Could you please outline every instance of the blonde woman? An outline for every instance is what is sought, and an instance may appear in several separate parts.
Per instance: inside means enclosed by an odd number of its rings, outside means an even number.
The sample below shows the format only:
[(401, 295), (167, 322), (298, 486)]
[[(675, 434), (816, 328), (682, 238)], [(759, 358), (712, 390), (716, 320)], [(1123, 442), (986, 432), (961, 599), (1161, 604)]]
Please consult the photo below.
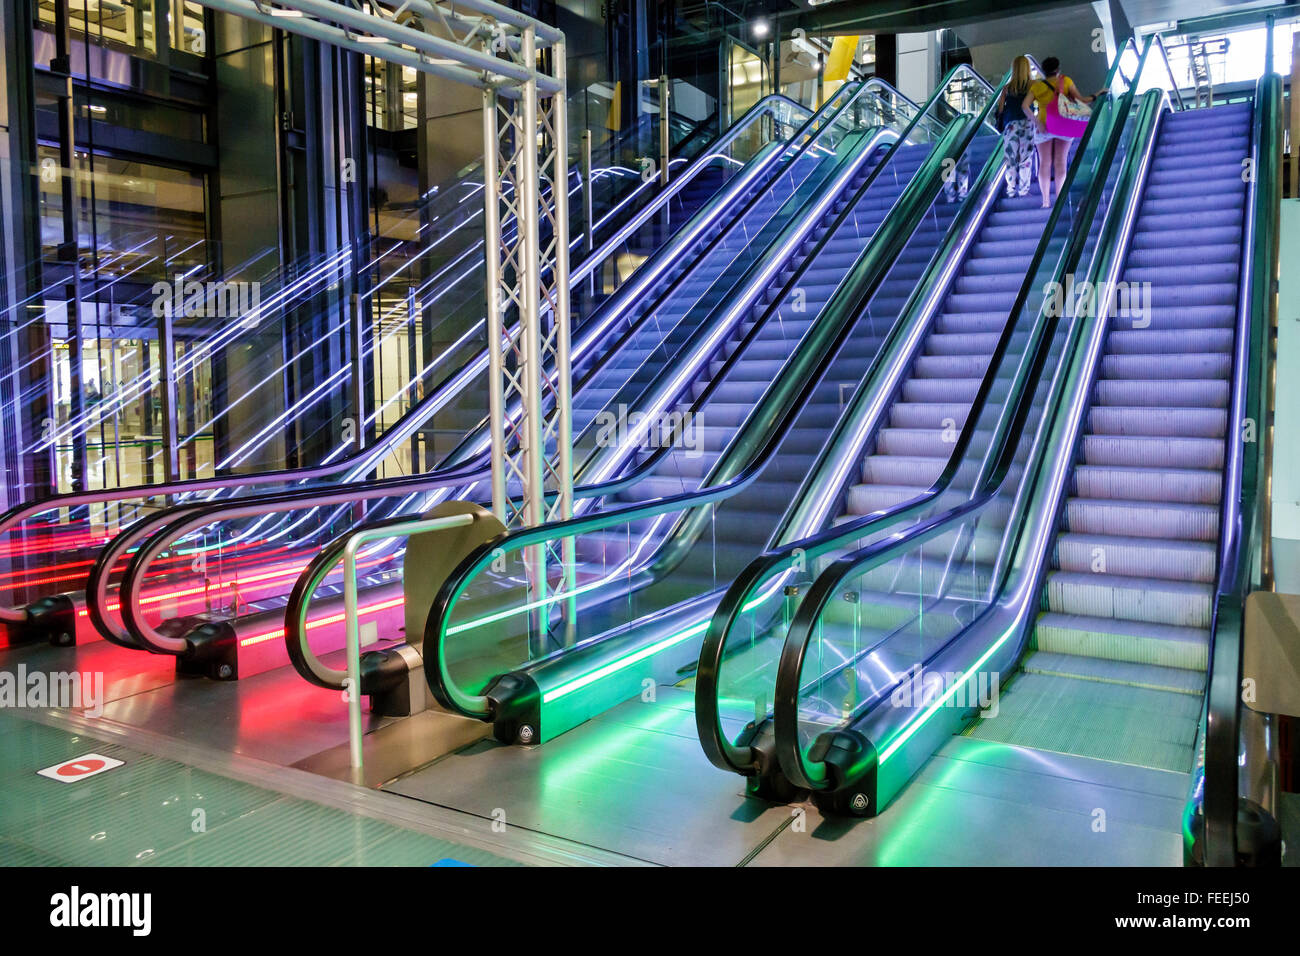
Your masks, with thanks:
[(998, 126), (1003, 138), (1006, 164), (1005, 175), (1005, 195), (1009, 198), (1029, 195), (1035, 149), (1035, 122), (1031, 113), (1027, 113), (1023, 104), (1032, 84), (1031, 65), (1028, 57), (1021, 55), (1014, 59), (1011, 70), (1011, 77), (999, 96), (996, 113)]

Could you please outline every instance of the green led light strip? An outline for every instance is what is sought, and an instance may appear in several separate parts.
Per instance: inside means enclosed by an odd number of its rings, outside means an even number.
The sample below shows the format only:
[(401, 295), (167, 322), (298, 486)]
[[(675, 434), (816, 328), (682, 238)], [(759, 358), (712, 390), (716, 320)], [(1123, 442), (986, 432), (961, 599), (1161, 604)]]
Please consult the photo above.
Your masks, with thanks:
[(450, 636), (529, 611), (538, 608), (546, 607), (558, 601), (577, 596), (608, 582), (609, 578), (602, 578), (576, 588), (528, 603), (448, 627), (445, 632), (445, 636)]
[[(705, 618), (687, 628), (650, 646), (565, 683), (543, 695), (543, 703), (548, 703), (667, 649), (683, 642), (691, 637), (704, 633), (708, 628), (711, 618)], [(750, 610), (762, 602), (764, 596), (759, 596), (742, 608), (742, 612)]]
[(549, 703), (658, 653), (706, 631), (710, 620), (706, 618), (689, 627), (658, 642), (563, 684), (545, 693), (542, 698), (543, 703)]
[(922, 725), (956, 693), (957, 689), (965, 685), (968, 681), (1015, 632), (1017, 625), (1012, 625), (962, 676), (959, 680), (953, 682), (947, 690), (916, 719), (910, 724), (881, 751), (878, 760), (878, 766), (882, 765), (909, 739), (919, 730)]

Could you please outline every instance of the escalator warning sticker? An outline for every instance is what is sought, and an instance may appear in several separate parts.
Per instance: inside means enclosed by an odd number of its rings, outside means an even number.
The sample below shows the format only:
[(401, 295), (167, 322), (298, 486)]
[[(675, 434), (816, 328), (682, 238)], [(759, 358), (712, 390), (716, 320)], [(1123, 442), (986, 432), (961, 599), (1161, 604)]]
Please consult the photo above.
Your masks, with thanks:
[(98, 754), (91, 753), (70, 759), (50, 767), (39, 770), (37, 774), (62, 783), (74, 783), (121, 766), (125, 761)]

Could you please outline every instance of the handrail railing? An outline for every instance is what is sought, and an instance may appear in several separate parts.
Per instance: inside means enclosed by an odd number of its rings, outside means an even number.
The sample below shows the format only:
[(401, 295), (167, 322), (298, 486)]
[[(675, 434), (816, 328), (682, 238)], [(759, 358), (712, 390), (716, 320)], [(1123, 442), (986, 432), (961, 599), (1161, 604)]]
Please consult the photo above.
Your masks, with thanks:
[[(642, 505), (621, 506), (602, 513), (504, 535), (467, 557), (441, 588), (429, 616), (425, 634), (426, 661), (436, 660), (436, 666), (426, 666), (426, 675), (437, 698), (447, 707), (469, 716), (490, 718), (492, 705), (487, 696), (471, 694), (457, 686), (448, 669), (444, 646), (450, 624), (450, 610), (471, 580), (489, 564), (495, 555), (639, 520), (702, 507), (731, 496), (749, 486), (770, 461), (820, 372), (801, 368), (794, 374), (786, 373), (763, 397), (772, 408), (758, 410), (747, 419), (748, 447), (743, 456), (734, 450), (746, 444), (737, 439), (728, 447), (735, 461), (715, 467), (709, 480), (716, 483), (690, 493), (675, 495)], [(858, 282), (845, 282), (837, 293), (838, 302), (827, 306), (824, 313), (836, 316), (841, 335), (847, 329), (847, 319), (870, 298), (894, 254), (911, 233), (915, 220), (938, 192), (942, 165), (964, 151), (992, 105), (992, 98), (978, 118), (964, 116), (946, 133), (885, 219), (884, 241), (873, 240), (871, 251), (854, 266)], [(545, 600), (547, 606), (571, 596), (562, 593)], [(828, 361), (825, 344), (821, 350), (809, 349)]]
[[(951, 486), (965, 459), (978, 421), (998, 381), (997, 372), (1018, 330), (1014, 320), (1004, 325), (962, 430), (938, 478), (921, 494), (883, 511), (861, 516), (817, 533), (794, 538), (754, 559), (734, 581), (715, 611), (702, 646), (696, 684), (696, 718), (702, 744), (711, 761), (721, 768), (748, 774), (754, 772), (761, 757), (751, 748), (736, 747), (722, 730), (718, 700), (721, 672), (730, 633), (745, 612), (757, 606), (764, 598), (756, 590), (772, 591), (774, 578), (796, 565), (807, 567), (821, 557), (907, 521), (920, 514)], [(857, 391), (852, 405), (825, 446), (822, 458), (797, 497), (798, 501), (829, 499), (838, 489), (808, 490), (810, 482), (824, 473), (832, 455), (853, 458), (857, 449), (875, 429), (875, 424), (887, 408), (877, 397), (884, 381), (895, 379), (911, 358), (907, 353), (896, 356), (893, 370), (875, 365)], [(911, 310), (937, 311), (950, 276), (940, 269), (923, 279), (904, 308), (896, 329), (911, 323)], [(1016, 316), (1025, 306), (1033, 290), (1028, 281), (1050, 250), (1052, 231), (1066, 208), (1059, 202), (1045, 225), (1023, 285), (1008, 315)], [(1061, 255), (1063, 264), (1081, 253), (1089, 225), (1100, 202), (1105, 177), (1099, 175), (1088, 192), (1070, 245)], [(1131, 85), (1111, 116), (1117, 121), (1095, 161), (1101, 170), (1110, 166), (1135, 88)], [(1095, 110), (1066, 175), (1060, 194), (1067, 195), (1089, 153), (1088, 148), (1102, 113)], [(1050, 336), (1047, 324), (1038, 321), (1025, 348), (1011, 394), (1024, 387), (1030, 366), (1028, 360)], [(1011, 431), (1014, 403), (1008, 399), (1002, 407), (989, 447), (990, 454)], [(1107, 83), (1112, 79), (1120, 60), (1117, 56)], [(849, 451), (841, 448), (849, 435)], [(979, 493), (979, 479), (971, 493)]]
[[(412, 427), (390, 429), (379, 441), (364, 450), (326, 464), (278, 472), (266, 472), (92, 491), (65, 495), (17, 506), (0, 516), (0, 534), (9, 532), (24, 521), (49, 511), (138, 498), (180, 497), (199, 492), (248, 487), (264, 484), (307, 481), (334, 476), (349, 470), (364, 473), (374, 462), (409, 437), (409, 431), (430, 414), (472, 383), (487, 360), (482, 358), (444, 381), (444, 385), (420, 403), (425, 410)], [(785, 97), (773, 94), (758, 103), (709, 150), (702, 154), (632, 221), (639, 224), (658, 211), (692, 181), (698, 173), (747, 128), (777, 106), (785, 104), (810, 116), (807, 110)], [(574, 282), (586, 275), (585, 269), (594, 269), (598, 262), (635, 230), (631, 222), (625, 224), (591, 256), (572, 271)], [(18, 623), (25, 618), (25, 609), (0, 606), (0, 619)], [(585, 341), (588, 348), (599, 339), (594, 332), (581, 337), (575, 345), (575, 354), (581, 356)], [(617, 207), (608, 214), (612, 219), (620, 211)], [(632, 302), (632, 296), (625, 294), (623, 301)]]
[(347, 690), (350, 760), (351, 767), (356, 771), (363, 767), (361, 698), (362, 692), (360, 653), (358, 578), (357, 558), (359, 549), (366, 543), (386, 536), (391, 533), (406, 537), (416, 534), (431, 533), (467, 526), (476, 520), (474, 513), (466, 513), (412, 519), (388, 529), (361, 529), (348, 535), (343, 549), (344, 623), (346, 647), (346, 669), (338, 674), (339, 684)]
[[(1188, 859), (1211, 866), (1235, 866), (1238, 862), (1239, 777), (1242, 644), (1245, 599), (1252, 590), (1273, 586), (1268, 549), (1269, 534), (1268, 485), (1272, 402), (1273, 332), (1277, 319), (1278, 238), (1281, 192), (1281, 78), (1268, 72), (1258, 82), (1255, 95), (1251, 162), (1254, 174), (1249, 183), (1245, 231), (1251, 242), (1243, 244), (1241, 283), (1227, 430), (1227, 459), (1223, 486), (1219, 566), (1209, 648), (1206, 699), (1202, 717), (1203, 765), (1195, 769), (1187, 817)], [(1247, 449), (1246, 425), (1254, 421), (1255, 449)], [(1200, 837), (1203, 847), (1193, 845)]]
[[(802, 668), (808, 647), (829, 604), (849, 577), (862, 575), (934, 537), (961, 528), (962, 519), (987, 505), (1003, 482), (1012, 464), (1047, 357), (1047, 345), (1052, 342), (1063, 311), (1046, 303), (1034, 324), (1042, 332), (1029, 364), (1022, 363), (1005, 406), (1015, 412), (1000, 418), (1006, 424), (987, 446), (995, 467), (982, 473), (970, 499), (882, 542), (873, 543), (838, 560), (819, 575), (795, 614), (784, 643), (778, 673), (774, 710), (775, 746), (782, 771), (794, 785), (817, 789), (831, 785), (827, 765), (809, 765), (799, 741), (799, 706)], [(1100, 174), (1091, 184), (1084, 212), (1079, 218), (1053, 278), (1059, 282), (1072, 273), (1084, 246), (1106, 178)], [(1131, 228), (1136, 183), (1142, 177), (1148, 153), (1132, 152), (1121, 176), (1125, 207), (1112, 202), (1110, 216), (1125, 216), (1123, 229)], [(1090, 288), (1110, 288), (1096, 283), (1117, 268), (1126, 237), (1112, 233), (1096, 256), (1089, 276)], [(1108, 167), (1125, 127), (1138, 84), (1131, 84), (1114, 115), (1116, 122), (1103, 153)], [(1151, 106), (1164, 98), (1146, 97), (1136, 127), (1150, 148), (1157, 113)], [(1016, 315), (1026, 308), (1039, 267), (1032, 265), (1011, 314)], [(1062, 356), (1073, 355), (1084, 324), (1076, 320), (1070, 329)], [(1050, 221), (1034, 260), (1041, 265), (1054, 224)], [(996, 377), (995, 364), (991, 364), (980, 391), (991, 386)], [(1048, 410), (1059, 406), (1059, 394), (1043, 403)], [(1139, 77), (1151, 47), (1149, 40), (1137, 72)], [(932, 660), (943, 648), (927, 650), (925, 659)], [(1064, 388), (1065, 378), (1057, 375), (1055, 390)], [(1059, 204), (1053, 211), (1053, 221), (1063, 210)], [(967, 432), (971, 430), (973, 418), (968, 418)], [(955, 634), (943, 646), (957, 639)]]

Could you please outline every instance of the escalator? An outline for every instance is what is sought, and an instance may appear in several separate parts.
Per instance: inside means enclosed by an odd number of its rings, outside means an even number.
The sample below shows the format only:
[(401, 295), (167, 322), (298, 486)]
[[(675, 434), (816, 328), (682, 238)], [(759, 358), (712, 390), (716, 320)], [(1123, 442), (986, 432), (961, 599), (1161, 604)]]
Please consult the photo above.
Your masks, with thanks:
[[(1280, 114), (1279, 79), (1265, 76), (1251, 103), (1174, 112), (1158, 90), (1143, 95), (1119, 184), (1086, 279), (1098, 295), (1068, 304), (1061, 323), (1039, 302), (1050, 327), (1035, 362), (1009, 380), (1014, 427), (984, 429), (983, 454), (996, 463), (969, 492), (891, 529), (822, 569), (789, 622), (777, 675), (770, 762), (793, 790), (807, 789), (825, 813), (880, 817), (869, 835), (848, 838), (845, 860), (885, 863), (1012, 862), (1032, 845), (1034, 862), (1134, 864), (1276, 862), (1280, 852), (1269, 808), (1240, 797), (1244, 767), (1268, 756), (1252, 752), (1241, 718), (1241, 613), (1246, 594), (1264, 579), (1256, 504), (1267, 481), (1268, 458), (1246, 429), (1268, 418), (1268, 329), (1272, 321)], [(1168, 70), (1161, 46), (1148, 44), (1138, 72)]]
[(939, 478), (969, 411), (1048, 217), (1037, 196), (998, 198), (987, 216), (887, 416), (887, 422), (878, 430), (873, 448), (862, 460), (859, 482), (850, 487), (845, 498), (844, 518), (868, 515), (917, 498)]
[[(916, 285), (877, 362), (872, 364), (800, 485), (781, 537), (740, 572), (715, 609), (700, 651), (695, 689), (696, 728), (705, 753), (715, 766), (746, 776), (754, 793), (785, 800), (796, 792), (776, 762), (774, 708), (792, 627), (838, 561), (860, 549), (903, 536), (929, 515), (976, 495), (987, 467), (986, 451), (993, 435), (1006, 428), (1013, 377), (1051, 337), (1023, 304), (1081, 268), (1095, 243), (1109, 208), (1132, 124), (1126, 120), (1135, 92), (1131, 86), (1121, 97), (1102, 100), (1073, 156), (1061, 196), (1049, 214), (1034, 197), (1008, 198), (1001, 190), (1001, 163), (986, 168), (974, 185), (977, 207), (954, 229), (944, 254)], [(836, 591), (818, 626), (815, 662), (830, 689), (817, 700), (836, 715), (865, 707), (896, 661), (888, 655), (872, 656), (872, 644), (921, 639), (925, 629), (968, 609), (938, 601), (921, 605), (917, 579), (946, 573), (935, 549), (928, 549), (901, 573), (881, 572), (889, 589), (846, 586)]]
[(1060, 529), (1053, 545), (1039, 615), (1018, 674), (1004, 690), (998, 719), (978, 721), (967, 734), (980, 739), (1180, 772), (1191, 767), (1208, 662), (1231, 374), (1247, 187), (1241, 171), (1250, 154), (1250, 105), (1242, 104), (1173, 114), (1163, 121), (1122, 279), (1129, 289), (1143, 290), (1143, 301), (1112, 319)]
[[(603, 507), (564, 523), (508, 535), (467, 558), (444, 583), (424, 630), (425, 675), (437, 699), (454, 712), (492, 722), (496, 737), (505, 742), (550, 740), (630, 696), (646, 683), (670, 685), (698, 653), (698, 640), (724, 584), (758, 551), (780, 522), (790, 495), (778, 496), (807, 465), (839, 413), (842, 381), (856, 382), (879, 348), (918, 277), (935, 258), (954, 215), (974, 197), (951, 203), (944, 196), (942, 172), (965, 156), (985, 167), (997, 138), (983, 123), (995, 94), (986, 84), (969, 113), (939, 135), (899, 144), (827, 227), (815, 230), (817, 247), (765, 302), (762, 316), (738, 346), (719, 349), (706, 380), (682, 383), (691, 416), (704, 423), (704, 440), (698, 449), (665, 446), (643, 455), (640, 481), (618, 494), (646, 504), (625, 504), (608, 495)], [(561, 586), (545, 597), (520, 598), (521, 555), (543, 543), (572, 537), (579, 560), (571, 597)], [(1000, 167), (1000, 155), (983, 178), (987, 184)], [(660, 407), (673, 407), (678, 395), (663, 395)], [(523, 612), (539, 605), (547, 610), (538, 616)], [(929, 106), (942, 103), (947, 82)]]
[[(237, 613), (215, 616), (222, 621), (238, 616), (273, 618), (298, 568), (292, 564), (298, 547), (322, 526), (327, 532), (334, 522), (345, 528), (356, 519), (352, 507), (358, 500), (374, 500), (379, 507), (418, 508), (419, 499), (412, 492), (427, 494), (485, 473), (486, 469), (473, 454), (475, 448), (467, 444), (466, 465), (448, 471), (400, 481), (372, 482), (360, 489), (350, 486), (334, 491), (294, 493), (287, 501), (247, 499), (229, 506), (236, 512), (255, 518), (254, 532), (272, 546), (263, 550), (274, 564), (257, 564), (258, 545), (246, 522), (242, 528), (228, 520), (218, 539), (217, 557), (223, 562), (213, 576), (220, 576), (227, 594), (238, 594), (239, 603)], [(695, 255), (683, 257), (681, 248), (696, 242), (709, 252), (699, 259), (712, 262), (709, 257), (721, 252), (725, 264), (743, 253), (751, 259), (763, 251), (761, 246), (728, 238), (733, 234), (742, 235), (737, 225), (721, 216), (722, 208), (715, 203), (666, 247), (635, 281), (626, 284), (590, 321), (574, 348), (575, 369), (590, 359), (584, 352), (584, 341), (598, 359), (597, 347), (604, 347), (604, 358), (617, 359), (619, 351), (644, 323), (660, 329), (660, 316), (653, 312), (659, 297), (645, 294), (656, 287), (682, 291), (694, 298), (701, 292), (690, 280)], [(169, 547), (176, 536), (185, 536), (171, 527), (172, 515), (162, 515), (150, 522), (145, 522), (117, 541), (102, 557), (96, 569), (106, 575), (134, 541), (141, 541), (157, 526), (163, 528), (156, 539), (138, 553), (131, 567), (147, 567), (160, 550)], [(792, 169), (803, 169), (800, 178), (820, 169), (819, 180), (835, 170), (845, 156), (857, 155), (856, 140), (844, 139), (844, 151), (819, 154), (813, 133), (804, 133), (784, 149)], [(772, 220), (773, 207), (763, 202), (766, 181), (755, 170), (737, 180), (743, 191), (744, 228), (748, 231), (754, 222), (788, 222), (799, 209), (797, 200), (781, 205), (783, 219)], [(878, 98), (875, 83), (849, 89), (828, 103), (825, 116), (832, 118), (857, 99), (872, 105)], [(93, 589), (91, 609), (96, 625), (115, 637), (119, 633), (114, 621), (115, 609), (107, 604), (107, 590)], [(130, 627), (161, 610), (164, 617), (177, 615), (182, 622), (188, 617), (185, 609), (164, 598), (148, 597), (140, 620), (122, 622)], [(154, 595), (168, 593), (160, 573), (174, 578), (183, 589), (187, 570), (168, 561), (152, 566)], [(264, 628), (255, 620), (249, 621), (254, 637), (241, 640), (241, 646), (275, 647), (260, 637)], [(283, 531), (272, 533), (273, 527), (257, 517), (279, 512), (289, 515)], [(215, 507), (198, 524), (218, 523), (223, 517), (220, 507)], [(608, 328), (616, 330), (630, 324), (631, 336), (600, 335)], [(374, 569), (377, 581), (387, 581), (390, 588), (393, 576), (381, 567)], [(188, 600), (204, 601), (206, 594), (197, 594)], [(264, 633), (274, 634), (277, 626), (269, 624)], [(286, 533), (298, 536), (298, 540), (283, 540)], [(874, 116), (879, 107), (871, 106), (868, 112)], [(133, 643), (125, 634), (117, 639)], [(714, 281), (730, 282), (728, 275)], [(816, 130), (819, 119), (808, 127)], [(777, 159), (780, 150), (768, 156)], [(96, 578), (106, 585), (106, 577)], [(667, 361), (667, 354), (657, 360)], [(799, 158), (807, 155), (808, 163)]]
[[(7, 613), (5, 618), (31, 632), (65, 640), (78, 633), (88, 638), (80, 594), (65, 595), (91, 566), (95, 549), (123, 528), (158, 510), (159, 504), (268, 491), (356, 471), (358, 460), (382, 466), (389, 448), (402, 451), (404, 439), (428, 417), (453, 402), (472, 383), (472, 375), (448, 373), (449, 362), (464, 361), (486, 365), (467, 336), (460, 336), (459, 344), (438, 356), (404, 386), (407, 390), (428, 386), (425, 399), (391, 427), (387, 435), (358, 456), (346, 443), (325, 459), (327, 464), (294, 471), (235, 476), (138, 488), (109, 489), (15, 508), (3, 517), (3, 526), (15, 541), (30, 536), (35, 549), (42, 552), (62, 540), (79, 542), (76, 553), (64, 551), (59, 575), (21, 570), (23, 549), (16, 549), (6, 583), (15, 603), (29, 605)], [(657, 195), (644, 184), (608, 215), (612, 229), (605, 243), (573, 270), (576, 278), (597, 270), (606, 261), (626, 254), (626, 249), (666, 221), (689, 222), (699, 203), (718, 202), (721, 188), (742, 186), (753, 173), (733, 146), (743, 132), (756, 125), (780, 132), (795, 129), (785, 120), (799, 116), (801, 109), (779, 97), (769, 97), (728, 134), (714, 142), (697, 161)], [(340, 381), (315, 383), (308, 402), (292, 410), (305, 420), (319, 403), (345, 384), (350, 366), (334, 376)], [(461, 299), (458, 289), (470, 281), (481, 299), (481, 282), (470, 277), (452, 281), (443, 293)], [(262, 311), (297, 305), (277, 295), (265, 298)], [(336, 271), (327, 264), (304, 273), (328, 283)], [(235, 326), (222, 333), (226, 338), (252, 335)], [(283, 432), (269, 429), (256, 438), (263, 442), (277, 438)], [(404, 274), (380, 268), (389, 281), (401, 281)], [(433, 276), (420, 280), (420, 294), (430, 291)], [(481, 398), (455, 406), (472, 412)], [(770, 157), (770, 148), (758, 157), (760, 165)], [(374, 427), (373, 417), (357, 427)], [(306, 280), (300, 277), (291, 284), (296, 289)], [(382, 266), (382, 252), (373, 265)]]

